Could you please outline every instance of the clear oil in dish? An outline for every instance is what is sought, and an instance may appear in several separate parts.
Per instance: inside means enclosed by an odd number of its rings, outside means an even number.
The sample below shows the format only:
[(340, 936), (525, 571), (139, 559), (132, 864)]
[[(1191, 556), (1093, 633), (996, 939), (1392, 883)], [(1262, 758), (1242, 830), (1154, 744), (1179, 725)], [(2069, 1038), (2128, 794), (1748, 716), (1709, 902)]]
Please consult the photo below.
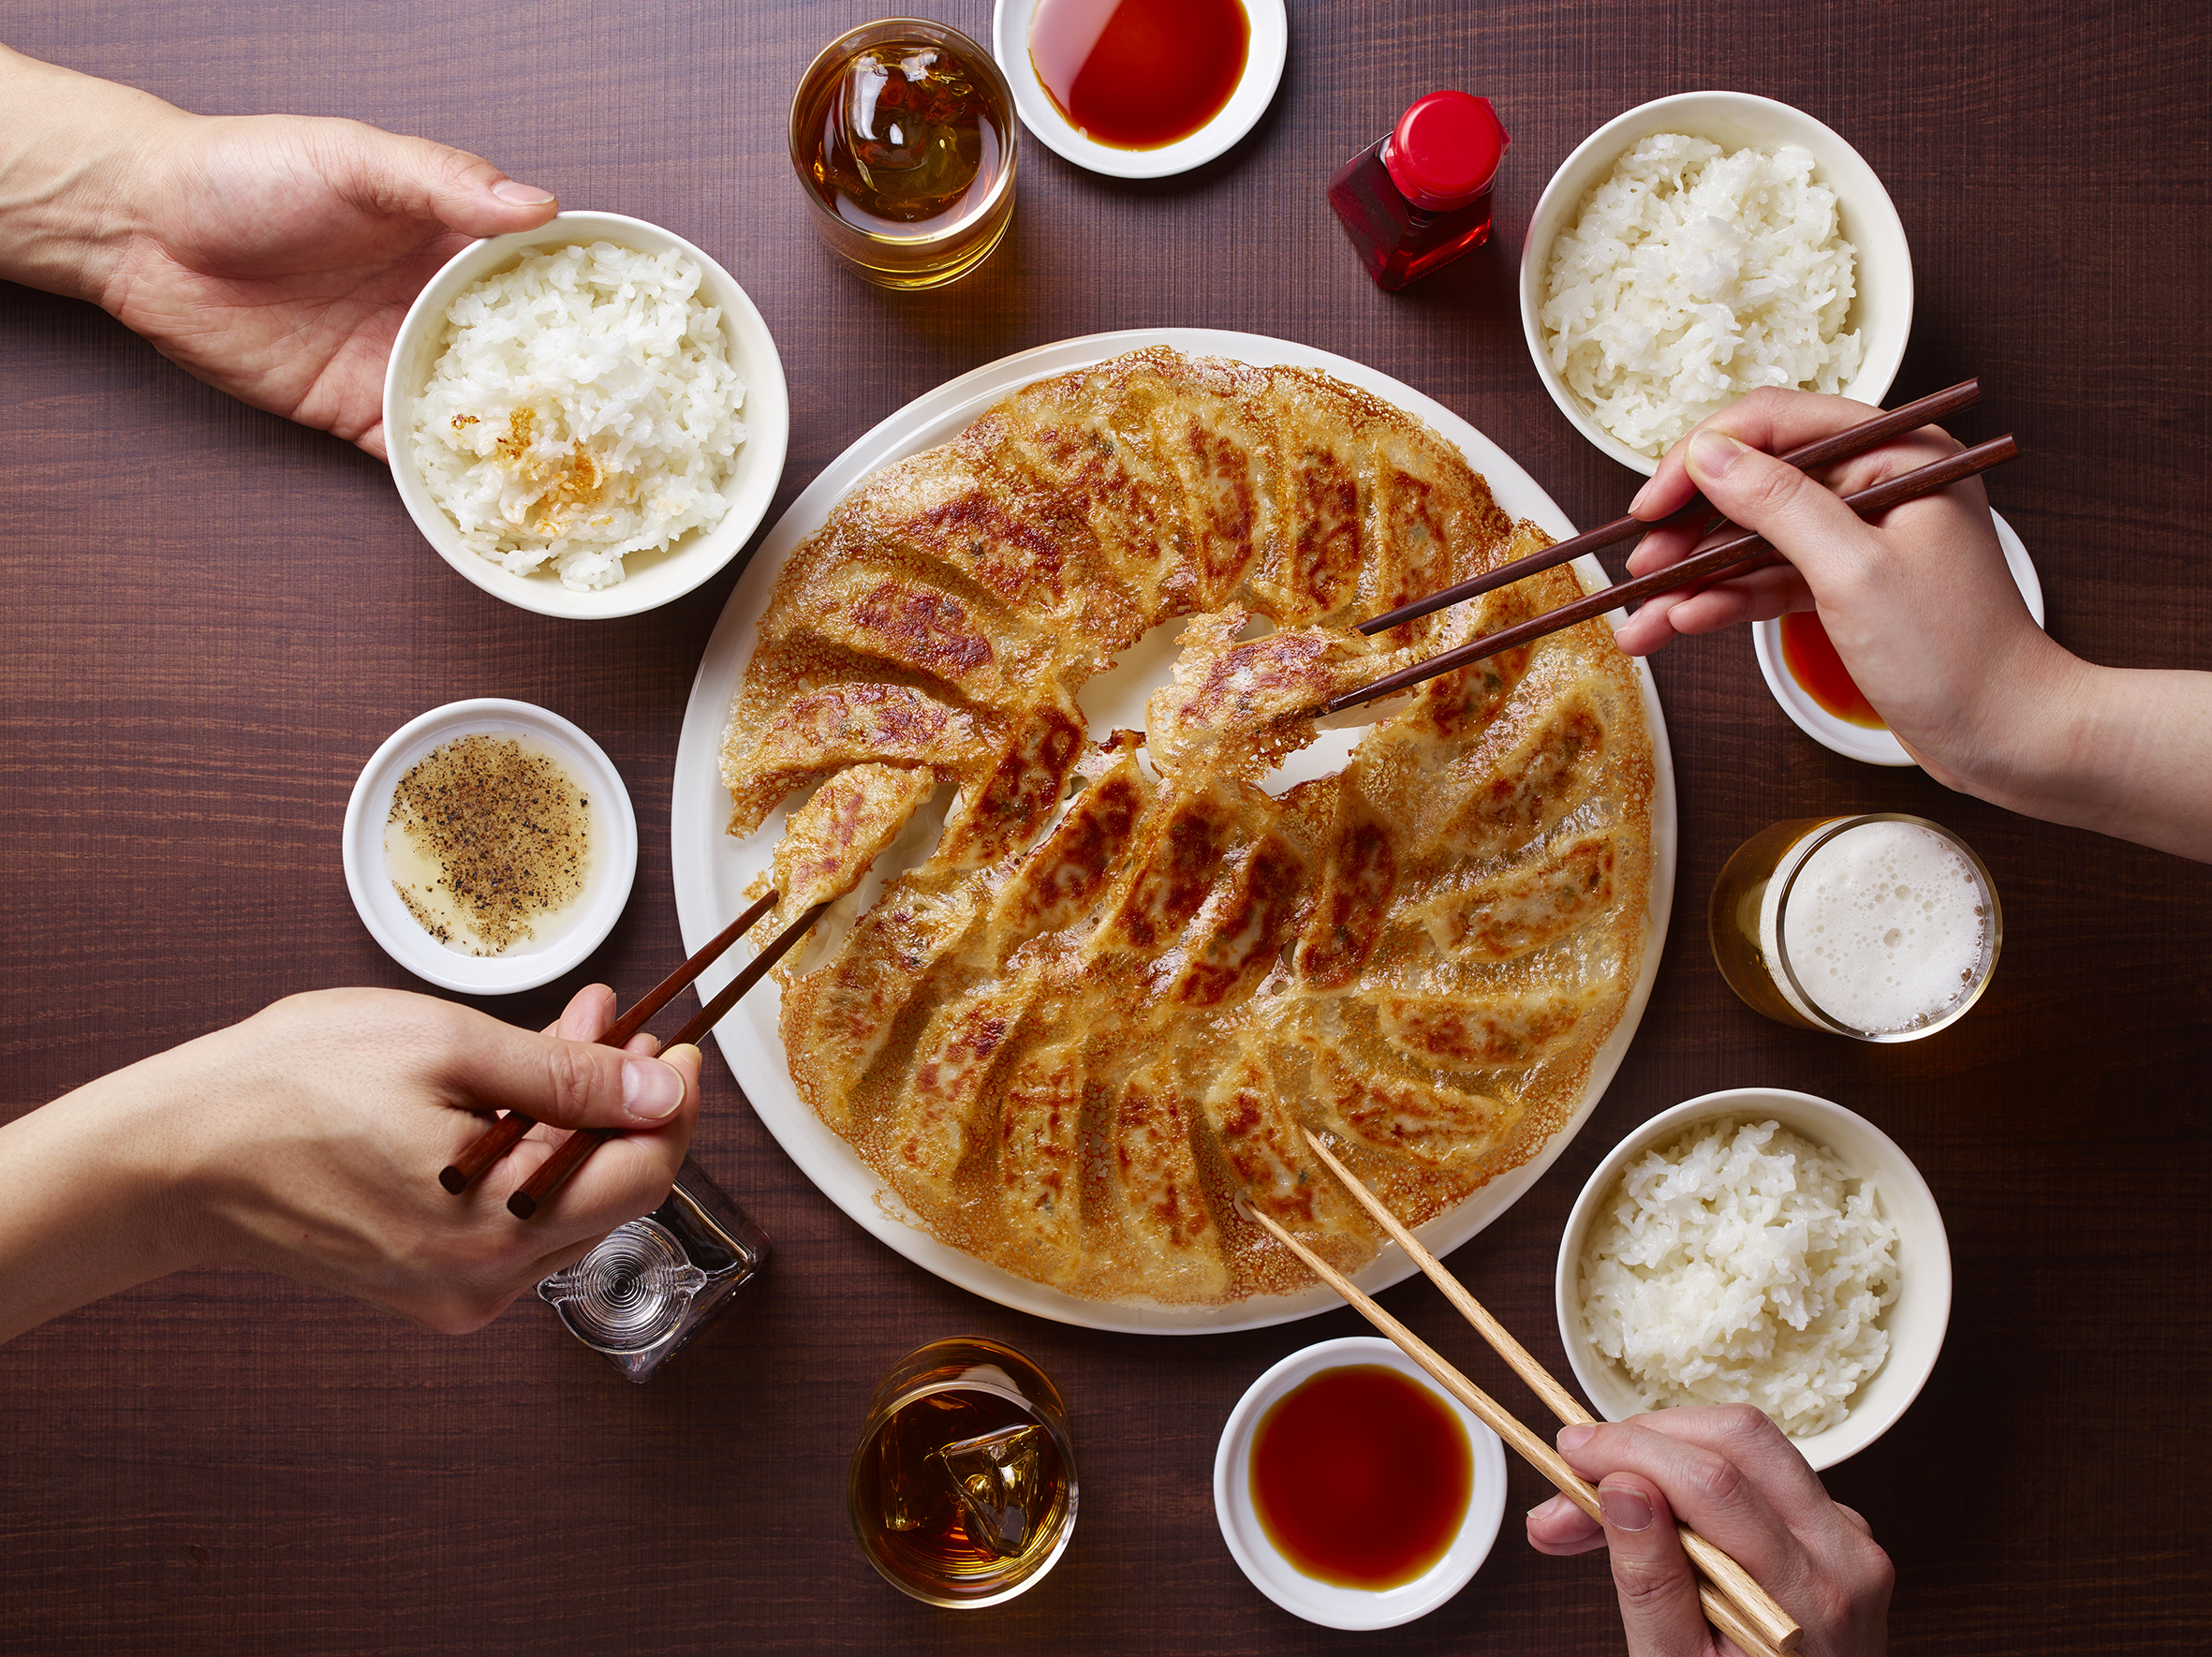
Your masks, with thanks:
[(817, 226), (825, 242), (874, 282), (893, 288), (924, 288), (953, 280), (987, 258), (1010, 222), (1015, 143), (1009, 90), (987, 52), (957, 32), (912, 20), (892, 20), (854, 31), (825, 49), (803, 79), (791, 107), (790, 151)]

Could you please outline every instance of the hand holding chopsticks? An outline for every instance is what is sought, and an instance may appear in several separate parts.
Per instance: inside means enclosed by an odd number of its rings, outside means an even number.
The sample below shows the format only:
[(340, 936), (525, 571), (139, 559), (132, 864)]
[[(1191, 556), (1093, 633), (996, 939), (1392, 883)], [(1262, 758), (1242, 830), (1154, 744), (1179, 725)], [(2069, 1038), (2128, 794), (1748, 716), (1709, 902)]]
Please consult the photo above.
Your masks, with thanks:
[[(1450, 649), (1333, 699), (1324, 709), (1330, 715), (1403, 690), (1454, 669), (1517, 647), (1625, 604), (1687, 586), (1732, 577), (1782, 559), (1770, 544), (1754, 531), (1742, 531), (1667, 569), (1586, 596), (1522, 623)], [(1859, 517), (1870, 516), (1914, 498), (1934, 493), (2017, 456), (2018, 448), (2009, 434), (1840, 498)]]
[[(599, 1037), (599, 1044), (621, 1047), (775, 907), (778, 895), (772, 891), (754, 904), (617, 1020)], [(802, 912), (683, 1028), (668, 1045), (696, 1044), (805, 934), (829, 906), (819, 902)], [(508, 1208), (520, 1219), (529, 1219), (614, 1131), (584, 1128), (571, 1133), (508, 1199)], [(437, 1177), (447, 1191), (457, 1195), (523, 1139), (537, 1123), (522, 1112), (509, 1112), (473, 1142)]]
[[(1273, 1235), (1410, 1356), (1459, 1401), (1594, 1519), (1602, 1516), (1598, 1494), (1542, 1437), (1530, 1430), (1343, 1276), (1256, 1206), (1243, 1205), (1239, 1208)], [(1800, 1627), (1733, 1558), (1687, 1527), (1681, 1528), (1682, 1546), (1706, 1579), (1700, 1586), (1700, 1602), (1709, 1620), (1752, 1657), (1792, 1651), (1803, 1633)], [(1356, 1199), (1422, 1267), (1484, 1338), (1563, 1421), (1587, 1423), (1594, 1419), (1444, 1268), (1317, 1137), (1308, 1132), (1307, 1142)]]

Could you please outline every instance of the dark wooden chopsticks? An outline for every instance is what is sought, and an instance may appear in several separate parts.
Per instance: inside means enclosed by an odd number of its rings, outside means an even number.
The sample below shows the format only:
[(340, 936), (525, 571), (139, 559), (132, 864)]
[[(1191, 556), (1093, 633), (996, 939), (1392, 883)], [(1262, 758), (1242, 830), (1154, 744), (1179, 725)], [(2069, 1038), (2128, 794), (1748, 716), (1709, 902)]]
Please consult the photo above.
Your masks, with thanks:
[[(1321, 711), (1331, 715), (1399, 691), (1453, 669), (1519, 646), (1623, 605), (1685, 586), (1737, 575), (1781, 560), (1781, 555), (1755, 532), (1743, 531), (1668, 569), (1589, 595), (1524, 622), (1451, 649), (1331, 700)], [(1913, 498), (1931, 494), (2016, 457), (2019, 449), (2008, 434), (1840, 498), (1861, 517), (1873, 515)]]
[[(1580, 555), (1662, 527), (1682, 527), (1699, 519), (1717, 519), (1718, 513), (1700, 495), (1664, 519), (1645, 522), (1628, 515), (1361, 623), (1360, 632), (1373, 635), (1569, 561)], [(1971, 378), (1777, 457), (1800, 469), (1808, 469), (1851, 456), (1980, 403), (1979, 378)]]
[[(620, 1048), (640, 1032), (647, 1022), (726, 953), (777, 904), (779, 895), (772, 892), (756, 902), (619, 1018), (600, 1037), (597, 1043)], [(830, 905), (826, 901), (806, 909), (752, 960), (665, 1045), (696, 1044), (802, 939)], [(528, 1219), (592, 1153), (618, 1131), (585, 1128), (572, 1132), (508, 1200), (508, 1208), (519, 1218)], [(471, 1143), (438, 1176), (443, 1189), (458, 1196), (526, 1135), (537, 1120), (521, 1112), (509, 1112)]]

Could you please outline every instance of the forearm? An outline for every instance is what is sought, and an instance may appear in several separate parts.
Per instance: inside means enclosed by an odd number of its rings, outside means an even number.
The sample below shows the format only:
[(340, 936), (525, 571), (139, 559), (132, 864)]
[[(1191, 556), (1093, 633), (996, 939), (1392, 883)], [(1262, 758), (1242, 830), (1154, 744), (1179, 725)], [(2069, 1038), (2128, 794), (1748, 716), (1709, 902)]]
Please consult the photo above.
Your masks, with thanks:
[(197, 1262), (197, 1248), (177, 1195), (181, 1147), (162, 1108), (161, 1081), (143, 1064), (101, 1079), (0, 1128), (0, 1342), (77, 1307)]
[(2212, 673), (2101, 667), (2068, 657), (2066, 667), (2016, 704), (2018, 727), (2012, 742), (2013, 764), (1972, 784), (1970, 791), (2024, 814), (2110, 835), (2201, 861), (2212, 861)]
[(0, 278), (98, 303), (139, 222), (129, 185), (152, 146), (161, 142), (165, 130), (198, 119), (151, 95), (31, 59), (0, 45), (0, 106), (8, 118), (0, 124)]

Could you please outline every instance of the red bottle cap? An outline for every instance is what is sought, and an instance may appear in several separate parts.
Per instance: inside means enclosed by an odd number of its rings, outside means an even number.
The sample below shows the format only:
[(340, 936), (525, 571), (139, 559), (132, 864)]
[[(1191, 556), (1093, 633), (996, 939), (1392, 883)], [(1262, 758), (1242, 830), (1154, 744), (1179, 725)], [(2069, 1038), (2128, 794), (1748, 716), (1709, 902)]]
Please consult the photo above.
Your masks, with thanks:
[(1395, 127), (1381, 157), (1392, 180), (1408, 201), (1429, 212), (1449, 211), (1467, 204), (1491, 185), (1510, 140), (1488, 99), (1449, 90), (1430, 94), (1409, 106)]

